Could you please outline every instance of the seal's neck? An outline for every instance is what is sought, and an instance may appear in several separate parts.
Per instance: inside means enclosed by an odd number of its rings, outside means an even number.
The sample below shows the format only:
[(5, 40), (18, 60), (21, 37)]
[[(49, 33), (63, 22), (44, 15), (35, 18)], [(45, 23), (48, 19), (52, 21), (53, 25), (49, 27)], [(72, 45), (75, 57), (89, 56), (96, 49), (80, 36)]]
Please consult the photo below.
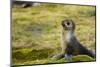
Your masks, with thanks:
[(64, 30), (63, 32), (69, 36), (74, 36), (74, 30)]
[(74, 36), (74, 31), (73, 30), (69, 30), (68, 32), (67, 30), (67, 35), (72, 36)]
[(73, 38), (75, 37), (74, 30), (64, 30), (63, 32), (65, 36), (65, 37), (67, 40), (68, 41), (69, 41)]

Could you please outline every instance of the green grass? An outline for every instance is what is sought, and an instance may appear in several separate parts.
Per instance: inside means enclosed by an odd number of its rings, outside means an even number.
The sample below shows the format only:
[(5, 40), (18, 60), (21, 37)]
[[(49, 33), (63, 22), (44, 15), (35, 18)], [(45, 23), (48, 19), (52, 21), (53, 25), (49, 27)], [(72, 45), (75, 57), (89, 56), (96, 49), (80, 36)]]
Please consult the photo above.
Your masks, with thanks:
[[(59, 60), (54, 60), (50, 59), (50, 56), (54, 55), (56, 52), (56, 54), (60, 52), (61, 39), (61, 21), (66, 18), (73, 19), (76, 25), (76, 32), (75, 32), (78, 39), (82, 44), (88, 48), (95, 51), (95, 16), (95, 7), (91, 6), (81, 6), (57, 4), (42, 4), (39, 6), (31, 7), (27, 8), (15, 7), (12, 8), (12, 57), (13, 55), (12, 63), (16, 65), (17, 64), (39, 64), (56, 63), (60, 63), (67, 62), (67, 61), (63, 59)], [(73, 58), (73, 61), (77, 60), (80, 61), (79, 57), (81, 56), (76, 56), (74, 60)], [(87, 56), (85, 61), (91, 61), (91, 59)], [(84, 61), (84, 59), (81, 60)]]

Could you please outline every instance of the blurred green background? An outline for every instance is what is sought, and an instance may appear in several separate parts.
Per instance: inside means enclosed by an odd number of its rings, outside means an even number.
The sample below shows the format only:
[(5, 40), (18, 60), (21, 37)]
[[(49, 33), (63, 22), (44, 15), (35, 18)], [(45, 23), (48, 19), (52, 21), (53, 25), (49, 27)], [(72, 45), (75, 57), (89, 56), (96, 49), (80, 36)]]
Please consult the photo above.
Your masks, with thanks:
[[(60, 52), (61, 50), (61, 29), (62, 31), (61, 22), (62, 20), (67, 18), (71, 19), (75, 22), (76, 26), (76, 30), (75, 32), (78, 40), (86, 47), (91, 50), (95, 51), (95, 28), (96, 20), (95, 18), (96, 14), (95, 9), (96, 11), (95, 6), (88, 6), (74, 5), (56, 4), (52, 4), (46, 3), (48, 4), (42, 3), (39, 5), (26, 8), (23, 8), (17, 5), (13, 5), (12, 10), (12, 63), (13, 65), (38, 64), (56, 63), (58, 63), (69, 62), (63, 58), (63, 59), (58, 60), (50, 59), (51, 56)], [(93, 60), (93, 59), (87, 56), (83, 55), (83, 56), (77, 56), (73, 57), (73, 62), (76, 61), (89, 61)], [(84, 57), (84, 60), (83, 58)]]

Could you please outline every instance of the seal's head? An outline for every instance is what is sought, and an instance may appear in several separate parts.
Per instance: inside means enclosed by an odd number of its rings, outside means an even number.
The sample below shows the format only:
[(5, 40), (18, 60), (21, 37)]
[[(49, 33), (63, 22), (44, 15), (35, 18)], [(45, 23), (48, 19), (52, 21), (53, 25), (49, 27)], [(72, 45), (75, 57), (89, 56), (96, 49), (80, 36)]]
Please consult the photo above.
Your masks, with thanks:
[(75, 23), (70, 19), (66, 19), (62, 21), (62, 26), (64, 30), (74, 30), (75, 28)]

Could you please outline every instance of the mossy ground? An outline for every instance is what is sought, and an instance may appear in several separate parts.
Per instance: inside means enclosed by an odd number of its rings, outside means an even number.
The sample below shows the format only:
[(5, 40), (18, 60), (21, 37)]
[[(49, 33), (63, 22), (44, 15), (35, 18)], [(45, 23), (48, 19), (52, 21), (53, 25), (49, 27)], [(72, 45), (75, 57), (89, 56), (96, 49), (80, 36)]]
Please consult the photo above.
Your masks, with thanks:
[[(60, 52), (61, 42), (61, 21), (66, 18), (73, 19), (76, 25), (76, 30), (75, 32), (78, 39), (81, 43), (89, 49), (96, 51), (95, 50), (95, 15), (95, 7), (91, 6), (86, 6), (72, 5), (54, 4), (41, 4), (41, 5), (33, 7), (24, 8), (18, 7), (13, 7), (12, 10), (12, 61), (13, 65), (17, 65), (18, 64), (22, 65), (29, 64), (41, 64), (54, 63), (58, 63), (69, 62), (63, 58), (63, 59), (58, 60), (52, 59), (50, 59), (50, 55), (51, 56)], [(87, 56), (81, 55), (83, 56), (77, 56), (73, 57), (73, 62), (76, 61), (90, 61), (95, 60)]]

